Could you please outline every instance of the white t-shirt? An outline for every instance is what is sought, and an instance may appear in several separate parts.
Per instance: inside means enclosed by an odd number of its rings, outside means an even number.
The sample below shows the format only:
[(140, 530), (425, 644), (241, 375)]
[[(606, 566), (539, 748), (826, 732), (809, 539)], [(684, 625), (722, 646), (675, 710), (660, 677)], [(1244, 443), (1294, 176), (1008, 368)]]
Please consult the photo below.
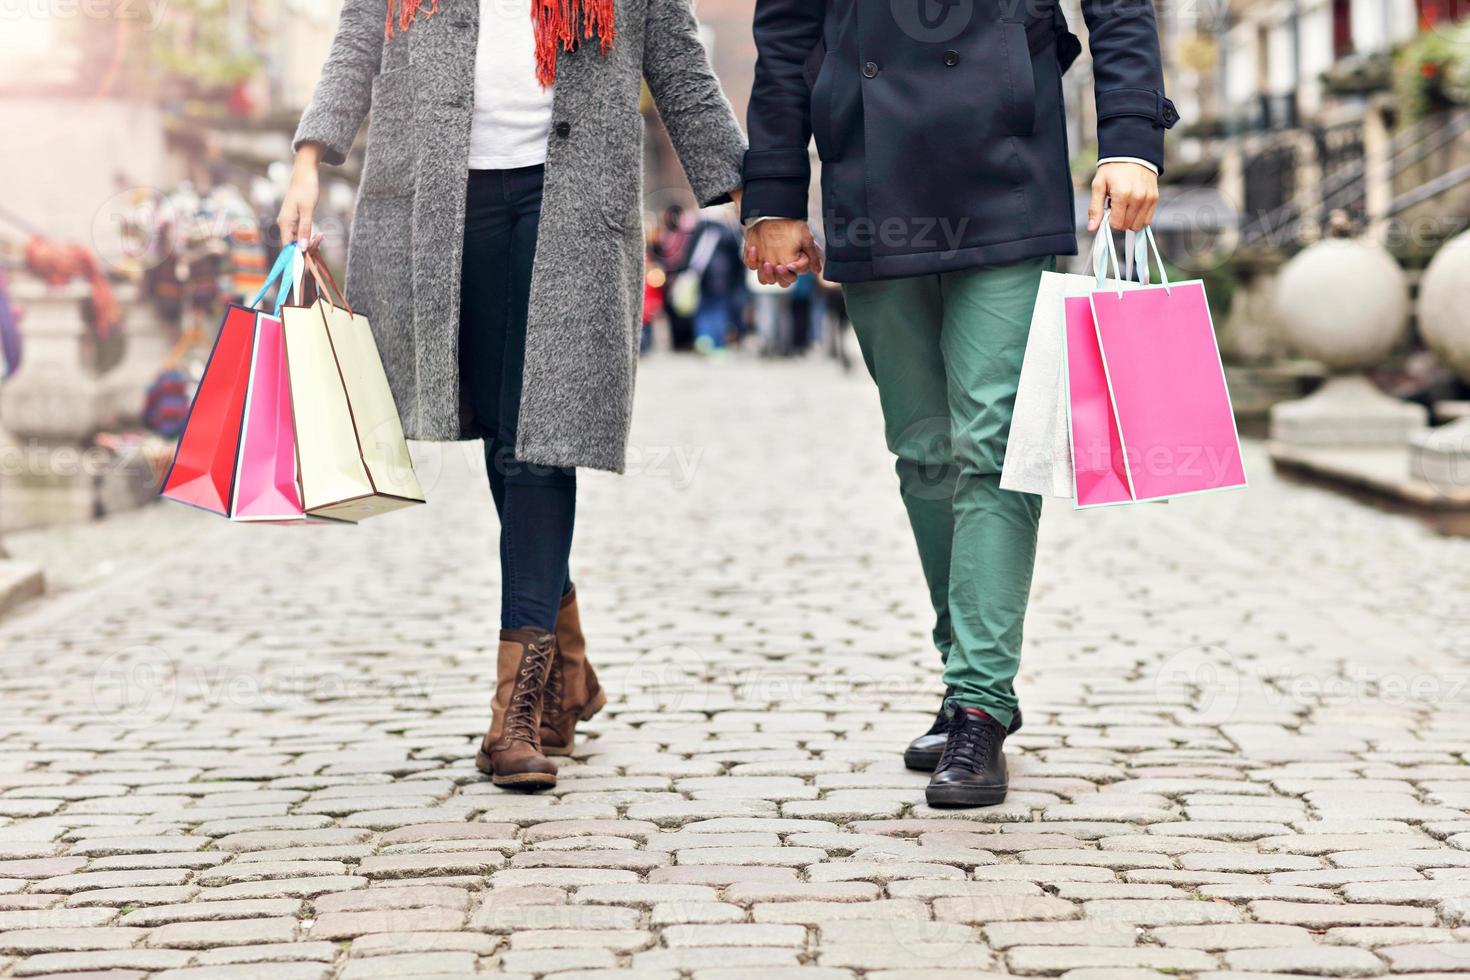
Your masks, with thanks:
[(535, 43), (529, 0), (481, 0), (473, 111), (468, 165), (470, 169), (512, 169), (545, 163), (552, 112), (552, 88), (543, 90), (535, 75)]

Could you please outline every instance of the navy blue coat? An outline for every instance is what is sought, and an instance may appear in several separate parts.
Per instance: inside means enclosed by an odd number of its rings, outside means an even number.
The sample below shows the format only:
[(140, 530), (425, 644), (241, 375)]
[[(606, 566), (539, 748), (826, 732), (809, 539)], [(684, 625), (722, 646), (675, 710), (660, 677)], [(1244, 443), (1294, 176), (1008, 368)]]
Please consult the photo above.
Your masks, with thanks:
[[(814, 136), (822, 165), (823, 220), (829, 278), (847, 282), (904, 277), (1076, 252), (1074, 208), (1061, 77), (1081, 49), (1054, 0), (757, 0), (754, 22), (758, 59), (749, 110), (743, 217), (806, 217), (810, 167), (807, 145)], [(1164, 93), (1157, 27), (1151, 0), (1082, 0), (1094, 68), (1100, 157), (1137, 157), (1162, 167), (1164, 133), (1179, 117)]]

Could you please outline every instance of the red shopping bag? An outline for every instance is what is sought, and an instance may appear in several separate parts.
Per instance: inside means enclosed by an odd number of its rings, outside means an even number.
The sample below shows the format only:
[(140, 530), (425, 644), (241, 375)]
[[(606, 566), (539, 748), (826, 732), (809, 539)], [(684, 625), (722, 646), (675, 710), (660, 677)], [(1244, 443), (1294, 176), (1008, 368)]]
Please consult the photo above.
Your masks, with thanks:
[(248, 389), (256, 315), (254, 310), (232, 305), (227, 311), (190, 410), (175, 456), (161, 491), (161, 496), (223, 515), (229, 514), (244, 407)]
[[(226, 313), (191, 408), (172, 463), (161, 490), (161, 496), (230, 517), (240, 502), (241, 444), (246, 427), (246, 405), (250, 397), (252, 370), (257, 360), (257, 320), (262, 316), (255, 308), (275, 280), (282, 277), (293, 267), (294, 245), (283, 250), (266, 284), (247, 306), (230, 305)], [(279, 430), (273, 439), (263, 438), (272, 414), (277, 431), (281, 422), (279, 398), (267, 394), (262, 400), (251, 444), (279, 443)], [(243, 498), (252, 509), (257, 505), (260, 493), (252, 487)], [(278, 342), (275, 348), (283, 363), (285, 347)], [(284, 282), (279, 292), (283, 300), (287, 291)]]

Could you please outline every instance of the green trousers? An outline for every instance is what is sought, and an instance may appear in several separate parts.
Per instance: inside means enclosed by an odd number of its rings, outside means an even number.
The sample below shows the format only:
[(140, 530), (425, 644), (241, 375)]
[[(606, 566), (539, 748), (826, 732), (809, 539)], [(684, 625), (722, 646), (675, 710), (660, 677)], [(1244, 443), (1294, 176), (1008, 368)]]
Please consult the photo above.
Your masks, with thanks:
[(1040, 273), (1054, 268), (1054, 259), (1046, 258), (943, 274), (846, 285), (847, 307), (869, 371), (878, 387), (889, 449), (895, 454), (900, 493), (910, 521), (936, 617), (933, 637), (944, 664), (944, 682), (952, 691), (950, 705), (981, 708), (1002, 724), (1009, 726), (1018, 703), (1012, 684), (1019, 665), (1024, 620), (1033, 570), (1041, 501), (1038, 496), (1001, 490), (999, 479)]

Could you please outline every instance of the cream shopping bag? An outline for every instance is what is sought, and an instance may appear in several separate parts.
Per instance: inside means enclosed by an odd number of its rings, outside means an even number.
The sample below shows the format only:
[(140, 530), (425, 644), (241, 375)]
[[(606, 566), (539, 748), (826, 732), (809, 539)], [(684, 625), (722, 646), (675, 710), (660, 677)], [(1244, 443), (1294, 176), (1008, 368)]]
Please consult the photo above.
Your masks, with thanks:
[[(316, 256), (307, 253), (303, 260), (318, 286), (318, 298), (310, 305), (287, 306), (282, 313), (296, 422), (303, 502), (307, 514), (355, 522), (426, 501), (413, 469), (399, 417), (367, 319), (349, 308)], [(332, 303), (333, 293), (342, 306)]]
[(1073, 455), (1069, 425), (1069, 396), (1064, 356), (1066, 301), (1070, 297), (1087, 297), (1104, 281), (1109, 288), (1132, 288), (1135, 284), (1101, 278), (1115, 246), (1109, 224), (1110, 214), (1105, 212), (1089, 258), (1092, 275), (1043, 272), (1031, 321), (1000, 481), (1002, 489), (1070, 499), (1074, 497)]

